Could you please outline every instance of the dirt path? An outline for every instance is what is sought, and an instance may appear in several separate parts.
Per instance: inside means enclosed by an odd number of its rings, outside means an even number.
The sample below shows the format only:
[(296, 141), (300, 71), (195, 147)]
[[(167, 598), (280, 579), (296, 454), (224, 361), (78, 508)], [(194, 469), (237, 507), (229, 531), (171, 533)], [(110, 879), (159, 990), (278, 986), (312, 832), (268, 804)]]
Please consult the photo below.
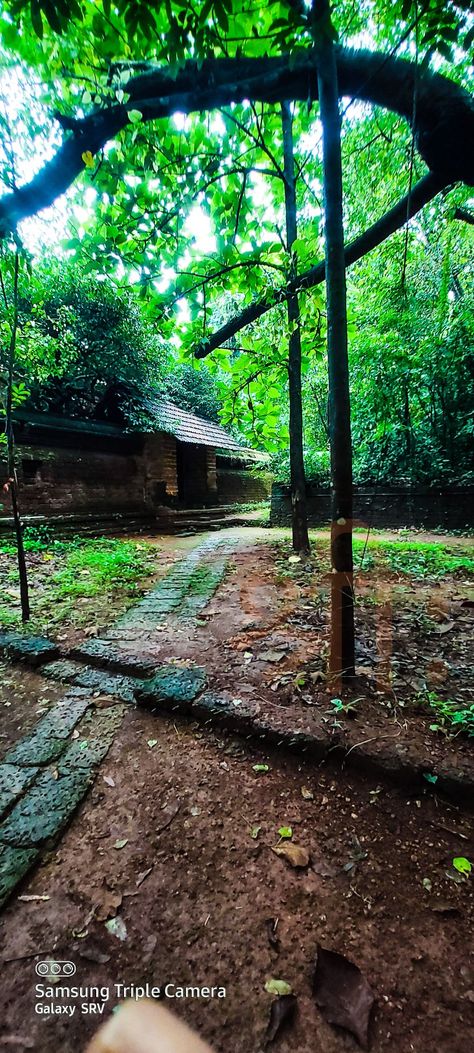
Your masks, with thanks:
[[(43, 1053), (77, 1053), (94, 1027), (94, 1020), (77, 1010), (73, 1017), (37, 1015), (35, 992), (35, 958), (11, 961), (39, 953), (77, 964), (77, 983), (111, 988), (106, 1012), (115, 1001), (115, 983), (225, 986), (226, 999), (177, 999), (169, 1003), (212, 1042), (216, 1051), (242, 1053), (260, 1050), (271, 1001), (263, 986), (271, 976), (289, 981), (298, 997), (299, 1015), (293, 1032), (277, 1046), (283, 1053), (352, 1050), (355, 1043), (324, 1024), (311, 998), (311, 974), (317, 943), (343, 952), (362, 968), (378, 997), (372, 1050), (463, 1053), (473, 1020), (471, 957), (467, 935), (473, 914), (467, 881), (457, 884), (447, 876), (453, 856), (465, 853), (468, 824), (455, 810), (426, 799), (420, 801), (324, 770), (312, 770), (270, 754), (260, 754), (140, 712), (129, 711), (93, 790), (58, 848), (22, 891), (49, 899), (11, 904), (3, 916), (1, 1013), (10, 1045)], [(297, 873), (271, 852), (281, 825), (292, 825), (295, 840), (311, 852), (312, 866)], [(127, 937), (122, 942), (107, 931), (104, 921), (91, 920), (92, 909), (106, 917), (108, 908), (123, 920)], [(268, 918), (278, 918), (279, 954), (269, 945)], [(252, 768), (255, 763), (268, 763), (269, 772), (258, 775)], [(313, 793), (313, 800), (302, 799), (302, 785)], [(63, 1004), (78, 1005), (86, 999), (65, 1000)]]
[[(465, 1052), (474, 1021), (471, 887), (452, 868), (453, 857), (472, 856), (472, 826), (469, 816), (439, 800), (430, 785), (417, 798), (325, 766), (315, 767), (168, 718), (129, 708), (93, 787), (58, 846), (18, 892), (36, 899), (11, 899), (1, 922), (0, 1046), (49, 1053), (78, 1053), (97, 1024), (95, 1016), (81, 1012), (82, 1004), (102, 1003), (107, 1014), (124, 990), (114, 985), (171, 985), (169, 1004), (202, 1032), (218, 1053), (260, 1053), (272, 1003), (264, 985), (272, 976), (289, 982), (299, 1000), (295, 1027), (274, 1046), (282, 1053), (344, 1053), (357, 1048), (353, 1039), (327, 1025), (313, 1002), (311, 980), (317, 944), (341, 952), (360, 966), (378, 998), (372, 1026), (372, 1053)], [(200, 661), (217, 684), (244, 698), (259, 691), (269, 706), (289, 705), (289, 696), (273, 690), (271, 681), (319, 654), (324, 625), (316, 617), (310, 632), (291, 621), (299, 604), (309, 607), (303, 586), (293, 579), (276, 580), (260, 530), (226, 531), (224, 540), (234, 547), (225, 578), (210, 603), (182, 621), (162, 618), (155, 631), (132, 628), (129, 642), (157, 658)], [(37, 993), (35, 967), (42, 957), (75, 963), (75, 985), (100, 987), (98, 994), (59, 999), (73, 1014), (42, 1012), (52, 1000)], [(26, 674), (21, 700), (15, 689), (18, 672), (0, 692), (16, 739), (24, 706), (36, 713), (57, 688), (40, 676)], [(272, 852), (282, 827), (292, 827), (293, 841), (310, 851), (310, 865), (298, 872)], [(184, 986), (226, 988), (223, 998), (176, 998), (177, 988)], [(275, 662), (260, 655), (282, 647), (290, 639), (290, 650)], [(278, 949), (269, 940), (269, 919), (277, 919)], [(184, 555), (203, 539), (178, 539)]]

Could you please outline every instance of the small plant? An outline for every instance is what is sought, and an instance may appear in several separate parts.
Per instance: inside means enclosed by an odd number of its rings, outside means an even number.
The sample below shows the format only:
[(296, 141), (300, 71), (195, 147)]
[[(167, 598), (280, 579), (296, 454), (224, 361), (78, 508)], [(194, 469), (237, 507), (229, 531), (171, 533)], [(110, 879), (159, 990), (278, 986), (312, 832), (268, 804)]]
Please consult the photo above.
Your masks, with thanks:
[(447, 734), (456, 735), (461, 733), (466, 734), (470, 737), (474, 737), (474, 702), (466, 705), (451, 699), (444, 700), (434, 691), (420, 697), (420, 701), (427, 702), (430, 708), (435, 712), (437, 719), (436, 723), (430, 724), (430, 731), (443, 731)]

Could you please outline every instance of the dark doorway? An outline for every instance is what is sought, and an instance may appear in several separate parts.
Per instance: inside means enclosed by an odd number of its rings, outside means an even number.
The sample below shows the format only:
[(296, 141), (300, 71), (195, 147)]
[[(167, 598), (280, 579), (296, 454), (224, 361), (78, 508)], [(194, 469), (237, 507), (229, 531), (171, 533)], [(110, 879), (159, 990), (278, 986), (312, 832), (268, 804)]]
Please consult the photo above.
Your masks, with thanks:
[(177, 441), (176, 447), (177, 465), (178, 497), (180, 505), (189, 508), (202, 506), (208, 504), (207, 465), (206, 448), (199, 445)]

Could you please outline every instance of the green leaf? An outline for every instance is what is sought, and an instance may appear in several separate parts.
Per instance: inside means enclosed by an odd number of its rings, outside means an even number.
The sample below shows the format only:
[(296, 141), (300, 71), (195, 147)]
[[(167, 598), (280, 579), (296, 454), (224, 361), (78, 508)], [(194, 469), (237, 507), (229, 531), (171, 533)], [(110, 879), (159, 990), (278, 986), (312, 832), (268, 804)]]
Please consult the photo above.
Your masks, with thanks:
[(291, 839), (293, 835), (292, 827), (281, 826), (278, 831), (280, 838), (285, 839)]
[(131, 109), (127, 111), (127, 115), (129, 120), (132, 124), (138, 124), (142, 119), (143, 115), (141, 111), (137, 109)]
[(459, 873), (464, 874), (470, 874), (472, 870), (472, 864), (467, 858), (463, 857), (455, 857), (452, 862), (454, 867)]
[(280, 996), (290, 995), (292, 992), (292, 987), (288, 982), (276, 978), (272, 978), (265, 982), (265, 990), (270, 994)]
[(265, 764), (257, 764), (253, 765), (253, 770), (258, 773), (265, 773), (269, 771), (269, 765)]

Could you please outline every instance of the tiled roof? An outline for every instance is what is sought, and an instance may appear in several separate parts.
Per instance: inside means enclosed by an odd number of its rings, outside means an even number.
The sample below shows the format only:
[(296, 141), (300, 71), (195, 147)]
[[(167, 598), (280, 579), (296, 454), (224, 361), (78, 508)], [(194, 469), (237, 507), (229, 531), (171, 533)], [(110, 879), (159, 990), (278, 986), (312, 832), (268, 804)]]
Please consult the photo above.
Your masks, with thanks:
[(171, 401), (158, 399), (152, 401), (148, 400), (147, 410), (155, 416), (157, 428), (172, 434), (181, 442), (198, 444), (213, 447), (225, 451), (230, 451), (241, 457), (247, 457), (251, 460), (260, 459), (257, 451), (245, 448), (218, 424), (207, 420), (190, 412), (183, 410)]

